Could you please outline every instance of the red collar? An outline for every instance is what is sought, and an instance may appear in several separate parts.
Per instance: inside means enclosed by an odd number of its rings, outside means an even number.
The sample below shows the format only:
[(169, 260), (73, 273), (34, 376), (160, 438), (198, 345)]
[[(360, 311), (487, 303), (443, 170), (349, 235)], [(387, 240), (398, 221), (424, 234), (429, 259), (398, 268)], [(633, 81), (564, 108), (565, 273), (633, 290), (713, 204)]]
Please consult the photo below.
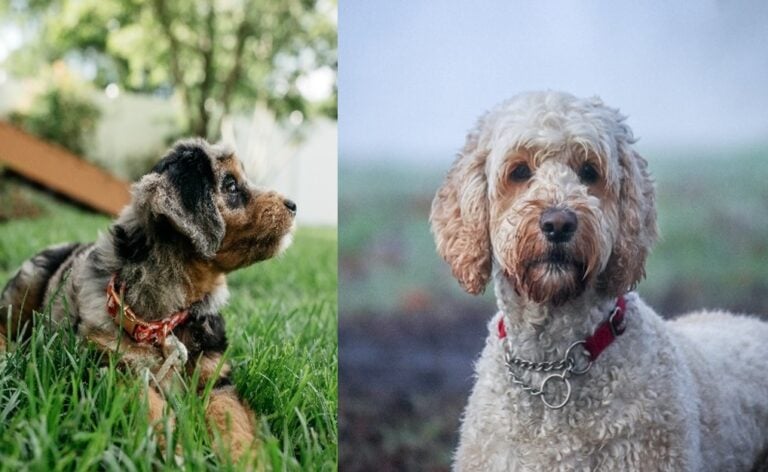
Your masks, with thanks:
[(185, 321), (189, 317), (188, 309), (179, 311), (162, 320), (151, 322), (144, 321), (137, 316), (129, 306), (122, 301), (126, 289), (125, 284), (121, 282), (119, 292), (115, 289), (118, 274), (113, 274), (106, 288), (107, 299), (106, 308), (115, 323), (123, 329), (131, 338), (140, 343), (148, 343), (160, 346), (173, 329)]
[[(599, 355), (619, 336), (625, 331), (626, 325), (625, 319), (626, 305), (626, 301), (623, 295), (617, 298), (615, 306), (606, 320), (601, 323), (596, 329), (593, 334), (584, 340), (584, 347), (588, 353), (591, 361), (596, 360)], [(503, 315), (498, 322), (498, 335), (500, 339), (504, 339), (507, 335)]]

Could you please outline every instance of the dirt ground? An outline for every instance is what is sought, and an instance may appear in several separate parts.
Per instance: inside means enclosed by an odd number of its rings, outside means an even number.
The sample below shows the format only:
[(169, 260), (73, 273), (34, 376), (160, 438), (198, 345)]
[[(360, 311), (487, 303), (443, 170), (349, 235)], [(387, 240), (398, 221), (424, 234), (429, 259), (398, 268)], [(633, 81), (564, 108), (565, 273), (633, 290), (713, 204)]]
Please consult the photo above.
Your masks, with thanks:
[[(450, 469), (451, 454), (457, 443), (460, 417), (472, 385), (473, 362), (480, 353), (487, 334), (486, 322), (494, 312), (494, 307), (450, 305), (446, 303), (442, 310), (419, 312), (341, 316), (339, 328), (339, 425), (340, 429), (339, 468), (345, 471), (445, 471)], [(655, 303), (661, 313), (675, 313), (681, 301), (678, 296), (673, 303)], [(768, 450), (766, 457), (754, 470), (768, 470)], [(689, 305), (687, 298), (682, 305)]]
[(340, 471), (396, 471), (409, 470), (440, 471), (449, 469), (451, 453), (458, 439), (459, 418), (472, 384), (473, 361), (481, 350), (486, 336), (486, 322), (493, 312), (492, 308), (467, 308), (455, 310), (462, 314), (448, 316), (438, 313), (414, 313), (379, 316), (342, 317), (339, 329), (340, 375), (339, 409), (340, 437)]

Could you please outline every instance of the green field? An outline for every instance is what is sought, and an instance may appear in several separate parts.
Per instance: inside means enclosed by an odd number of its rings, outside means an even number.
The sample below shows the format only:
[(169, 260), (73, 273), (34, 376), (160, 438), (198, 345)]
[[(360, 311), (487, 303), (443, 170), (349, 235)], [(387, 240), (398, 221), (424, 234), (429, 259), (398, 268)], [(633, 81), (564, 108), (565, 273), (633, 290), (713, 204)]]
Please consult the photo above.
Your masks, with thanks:
[[(660, 232), (662, 236), (647, 262), (647, 278), (638, 288), (647, 300), (672, 314), (702, 306), (728, 308), (740, 311), (768, 312), (768, 147), (755, 147), (732, 153), (650, 153), (648, 161), (656, 182)], [(349, 162), (340, 169), (340, 213), (342, 217), (340, 230), (342, 314), (353, 316), (362, 313), (391, 313), (444, 304), (446, 300), (471, 301), (472, 297), (463, 293), (451, 277), (447, 265), (436, 255), (428, 221), (431, 199), (452, 162), (448, 156), (443, 163), (417, 167), (401, 164)], [(487, 294), (477, 302), (493, 304), (492, 294)]]
[[(337, 238), (335, 229), (300, 228), (293, 245), (283, 256), (234, 273), (229, 278), (231, 301), (224, 311), (231, 348), (229, 354), (238, 391), (259, 415), (261, 432), (265, 446), (261, 460), (273, 470), (337, 470)], [(97, 361), (98, 354), (85, 348), (66, 330), (49, 329), (41, 324), (27, 345), (12, 348), (0, 366), (0, 470), (176, 470), (183, 459), (183, 470), (237, 469), (241, 467), (221, 462), (213, 453), (203, 417), (205, 399), (193, 394), (176, 396), (169, 402), (175, 412), (177, 426), (171, 434), (165, 450), (161, 451), (150, 431), (139, 381), (115, 368), (113, 362), (103, 369)], [(62, 241), (90, 241), (107, 228), (110, 220), (57, 202), (36, 192), (22, 190), (23, 194), (43, 208), (43, 217), (0, 222), (0, 287), (23, 260), (49, 244)]]

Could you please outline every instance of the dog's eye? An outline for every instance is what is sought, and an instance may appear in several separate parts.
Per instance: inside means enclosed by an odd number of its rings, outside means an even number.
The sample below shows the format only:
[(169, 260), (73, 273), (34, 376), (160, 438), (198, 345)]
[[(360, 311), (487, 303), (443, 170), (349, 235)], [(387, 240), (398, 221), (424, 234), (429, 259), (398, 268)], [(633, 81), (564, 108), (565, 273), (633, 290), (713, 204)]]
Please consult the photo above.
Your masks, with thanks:
[(222, 186), (225, 192), (230, 193), (236, 193), (238, 192), (238, 188), (236, 180), (230, 176), (228, 176), (224, 181)]
[(532, 173), (528, 165), (524, 164), (517, 164), (512, 170), (509, 175), (509, 180), (516, 182), (522, 182), (527, 180), (531, 177)]
[(595, 183), (599, 178), (599, 173), (592, 164), (588, 163), (584, 163), (580, 168), (578, 172), (579, 177), (582, 183), (589, 185)]

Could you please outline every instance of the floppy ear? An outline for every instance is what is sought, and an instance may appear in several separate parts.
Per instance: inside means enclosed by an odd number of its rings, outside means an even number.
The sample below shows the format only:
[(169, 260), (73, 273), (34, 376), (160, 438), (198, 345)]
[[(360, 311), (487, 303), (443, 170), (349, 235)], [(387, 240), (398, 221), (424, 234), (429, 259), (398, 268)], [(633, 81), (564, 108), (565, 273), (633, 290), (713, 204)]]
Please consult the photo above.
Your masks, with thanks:
[(633, 289), (645, 275), (645, 260), (657, 237), (655, 194), (652, 180), (647, 170), (647, 162), (634, 150), (626, 139), (621, 139), (618, 144), (620, 174), (619, 217), (619, 233), (613, 247), (613, 251), (606, 268), (600, 276), (598, 289), (609, 295), (617, 296)]
[(215, 187), (215, 179), (210, 158), (204, 149), (204, 143), (195, 141), (182, 141), (174, 146), (169, 152), (155, 167), (152, 172), (144, 176), (133, 188), (134, 197), (147, 211), (147, 218), (156, 223), (164, 216), (175, 229), (190, 241), (198, 254), (206, 258), (212, 258), (220, 247), (225, 231), (224, 221), (214, 201)]
[(491, 273), (491, 254), (488, 224), (489, 216), (485, 167), (488, 151), (478, 150), (479, 127), (468, 135), (465, 146), (454, 162), (443, 184), (438, 191), (432, 203), (430, 221), (438, 252), (451, 266), (452, 272), (464, 289), (471, 294), (478, 294), (483, 291), (489, 280)]

